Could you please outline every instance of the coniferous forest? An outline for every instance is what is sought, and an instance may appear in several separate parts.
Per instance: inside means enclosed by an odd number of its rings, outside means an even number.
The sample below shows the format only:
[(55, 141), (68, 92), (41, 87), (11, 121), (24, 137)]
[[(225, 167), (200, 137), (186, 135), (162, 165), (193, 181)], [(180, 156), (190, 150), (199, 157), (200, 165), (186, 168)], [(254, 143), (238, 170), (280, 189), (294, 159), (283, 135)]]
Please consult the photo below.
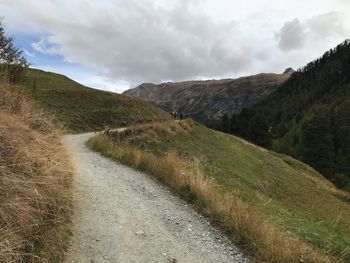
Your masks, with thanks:
[(340, 188), (350, 191), (350, 42), (346, 41), (333, 49), (327, 52), (320, 58), (308, 64), (296, 72), (273, 93), (251, 108), (244, 109), (238, 115), (228, 116), (223, 116), (221, 128), (223, 131), (235, 134), (267, 148), (296, 157), (310, 165)]

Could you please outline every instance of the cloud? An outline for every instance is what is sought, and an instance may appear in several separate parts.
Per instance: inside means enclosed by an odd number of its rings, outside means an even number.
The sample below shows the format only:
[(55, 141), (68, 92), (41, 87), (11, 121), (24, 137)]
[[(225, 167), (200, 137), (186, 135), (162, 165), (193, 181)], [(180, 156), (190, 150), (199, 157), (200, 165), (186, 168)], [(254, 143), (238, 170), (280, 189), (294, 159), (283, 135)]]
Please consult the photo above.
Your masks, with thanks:
[(279, 48), (286, 51), (295, 49), (299, 49), (302, 48), (305, 42), (306, 34), (306, 30), (305, 26), (300, 23), (299, 19), (296, 18), (291, 21), (285, 22), (283, 26), (277, 34), (276, 32), (276, 37), (278, 40), (278, 44)]
[(310, 33), (316, 38), (331, 38), (337, 36), (344, 36), (348, 32), (346, 25), (345, 14), (338, 12), (330, 12), (323, 14), (317, 15), (312, 17), (306, 21), (306, 24), (309, 29)]
[[(59, 1), (23, 0), (0, 0), (0, 9), (12, 31), (20, 34), (32, 34), (30, 39), (40, 40), (25, 47), (37, 51), (37, 58), (33, 60), (43, 64), (61, 59), (67, 64), (79, 65), (90, 70), (86, 73), (95, 75), (89, 78), (89, 82), (110, 90), (114, 89), (114, 83), (124, 88), (128, 84), (132, 86), (145, 82), (175, 81), (188, 79), (234, 77), (262, 72), (281, 72), (287, 67), (298, 67), (321, 55), (325, 51), (347, 38), (349, 19), (349, 9), (343, 8), (347, 1), (321, 0), (310, 0), (299, 3), (289, 1), (283, 2), (276, 0), (251, 0), (237, 8), (237, 4), (230, 0), (100, 0), (63, 0)], [(87, 76), (80, 77), (76, 71), (72, 69), (72, 75), (81, 80)]]
[(31, 47), (35, 50), (43, 54), (48, 55), (56, 55), (60, 54), (60, 53), (57, 47), (54, 46), (49, 44), (46, 38), (41, 38), (40, 41), (33, 43), (32, 43)]
[[(130, 79), (136, 82), (145, 81), (158, 82), (164, 80), (178, 80), (192, 78), (199, 75), (222, 74), (241, 70), (249, 64), (249, 57), (242, 63), (243, 52), (246, 44), (236, 36), (234, 26), (230, 23), (217, 23), (203, 13), (193, 12), (188, 5), (179, 4), (170, 9), (163, 9), (155, 6), (150, 3), (144, 4), (137, 1), (123, 5), (123, 10), (113, 14), (105, 13), (103, 20), (99, 18), (93, 18), (86, 27), (77, 26), (74, 39), (70, 38), (72, 33), (57, 35), (51, 38), (57, 44), (65, 46), (63, 50), (67, 61), (82, 62), (80, 58), (84, 57), (84, 63), (92, 64), (97, 67), (102, 67), (109, 76), (124, 79)], [(80, 46), (89, 46), (82, 51)], [(85, 35), (89, 35), (88, 44)]]
[[(245, 36), (239, 32), (238, 25), (231, 21), (221, 22), (217, 21), (192, 6), (202, 3), (198, 0), (178, 1), (171, 6), (156, 5), (154, 1), (119, 0), (97, 7), (90, 1), (77, 0), (71, 9), (78, 11), (72, 15), (69, 11), (63, 14), (63, 4), (53, 1), (40, 5), (24, 8), (27, 19), (39, 27), (42, 25), (48, 36), (42, 38), (37, 42), (32, 44), (32, 49), (47, 55), (62, 55), (66, 61), (90, 66), (97, 69), (111, 79), (120, 80), (127, 80), (133, 83), (146, 82), (159, 82), (165, 80), (179, 80), (195, 78), (199, 76), (212, 76), (230, 74), (246, 69), (253, 60), (245, 54), (251, 48), (248, 34)], [(54, 16), (49, 10), (55, 10)], [(23, 6), (29, 5), (22, 1)]]
[(286, 51), (301, 49), (309, 45), (317, 45), (317, 43), (323, 41), (324, 43), (330, 40), (342, 41), (344, 38), (350, 31), (346, 21), (346, 14), (339, 12), (330, 12), (326, 13), (320, 14), (311, 17), (302, 22), (298, 18), (285, 22), (281, 29), (275, 34), (275, 36), (278, 42), (278, 46), (281, 50)]
[(35, 53), (33, 53), (27, 50), (28, 49), (23, 49), (23, 53), (28, 57), (32, 58), (35, 57)]
[(79, 82), (89, 87), (98, 87), (103, 90), (112, 92), (121, 93), (126, 90), (130, 88), (130, 86), (128, 82), (124, 81), (112, 81), (101, 76), (85, 76), (84, 78), (78, 79), (76, 80)]

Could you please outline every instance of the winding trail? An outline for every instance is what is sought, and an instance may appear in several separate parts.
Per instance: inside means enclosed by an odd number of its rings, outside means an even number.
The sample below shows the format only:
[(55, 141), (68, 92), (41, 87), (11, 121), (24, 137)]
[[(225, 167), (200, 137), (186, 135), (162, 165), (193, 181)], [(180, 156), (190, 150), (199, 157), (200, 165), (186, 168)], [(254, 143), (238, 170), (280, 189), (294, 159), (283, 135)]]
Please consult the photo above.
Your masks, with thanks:
[(135, 263), (164, 262), (184, 262), (193, 263), (216, 262), (249, 262), (219, 231), (212, 227), (206, 219), (201, 216), (182, 200), (175, 196), (165, 187), (161, 185), (148, 176), (103, 157), (87, 148), (84, 143), (94, 134), (66, 135), (63, 141), (72, 156), (75, 171), (74, 186), (73, 184), (75, 212), (73, 219), (73, 234), (72, 243), (67, 256), (66, 262), (93, 263), (102, 262)]

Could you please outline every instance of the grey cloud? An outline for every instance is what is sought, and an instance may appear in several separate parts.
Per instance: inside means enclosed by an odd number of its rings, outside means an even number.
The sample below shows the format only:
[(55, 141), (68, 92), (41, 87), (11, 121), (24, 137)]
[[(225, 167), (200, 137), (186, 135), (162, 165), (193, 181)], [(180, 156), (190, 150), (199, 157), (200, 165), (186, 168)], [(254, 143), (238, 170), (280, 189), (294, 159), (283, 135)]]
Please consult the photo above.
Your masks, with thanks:
[(271, 51), (267, 49), (263, 49), (258, 51), (255, 53), (255, 58), (261, 61), (266, 61), (270, 58), (271, 54)]
[[(264, 71), (279, 72), (289, 66), (298, 67), (313, 59), (329, 48), (344, 40), (348, 31), (349, 16), (345, 17), (339, 13), (329, 13), (301, 20), (296, 19), (280, 24), (281, 18), (289, 14), (293, 17), (304, 16), (313, 12), (315, 0), (305, 4), (305, 10), (300, 10), (298, 6), (291, 2), (285, 3), (275, 0), (251, 0), (247, 6), (238, 8), (236, 4), (229, 0), (214, 1), (204, 0), (77, 0), (44, 0), (0, 0), (0, 9), (7, 22), (15, 27), (17, 31), (41, 40), (31, 46), (37, 51), (49, 55), (62, 55), (66, 61), (80, 64), (89, 69), (86, 74), (94, 74), (100, 77), (96, 83), (118, 83), (125, 80), (133, 86), (142, 82), (157, 82), (171, 80), (236, 76)], [(321, 5), (324, 12), (329, 12), (329, 5)], [(339, 0), (333, 5), (335, 11), (340, 9), (336, 5), (341, 6)], [(215, 7), (223, 7), (226, 12), (214, 11)], [(299, 56), (295, 55), (291, 50), (298, 50)], [(273, 33), (276, 27), (278, 31), (273, 39)], [(349, 9), (343, 8), (346, 14)], [(211, 5), (203, 7), (206, 3)]]
[[(43, 40), (33, 44), (33, 48), (46, 54), (61, 54), (67, 61), (95, 67), (112, 79), (119, 80), (127, 80), (133, 83), (137, 83), (146, 81), (157, 82), (168, 80), (178, 80), (189, 79), (201, 76), (223, 75), (239, 71), (247, 67), (251, 62), (246, 53), (249, 48), (244, 38), (238, 34), (235, 23), (231, 22), (217, 22), (205, 14), (195, 10), (187, 3), (192, 1), (181, 1), (171, 8), (163, 8), (150, 1), (120, 0), (98, 9), (88, 4), (78, 6), (85, 6), (72, 17), (70, 11), (66, 14), (60, 12), (61, 5), (55, 5), (53, 1), (46, 5), (46, 12), (26, 13), (30, 20), (39, 25), (44, 24), (50, 35)], [(92, 3), (92, 1), (76, 1), (82, 3)], [(198, 2), (194, 0), (193, 5)], [(55, 16), (51, 14), (55, 11)]]
[(285, 22), (282, 28), (275, 35), (278, 41), (278, 45), (281, 50), (285, 51), (289, 51), (295, 49), (300, 49), (307, 45), (311, 45), (315, 46), (316, 43), (330, 41), (334, 40), (341, 42), (346, 34), (350, 32), (348, 24), (346, 22), (346, 14), (339, 12), (330, 12), (326, 13), (313, 16), (301, 23), (297, 18), (291, 21)]
[(283, 26), (277, 34), (276, 32), (276, 37), (278, 40), (278, 44), (279, 48), (286, 51), (295, 49), (299, 49), (302, 48), (305, 42), (306, 35), (306, 31), (305, 26), (300, 23), (299, 19), (295, 18), (295, 19), (291, 21), (285, 22)]
[(341, 36), (345, 34), (346, 34), (347, 30), (345, 25), (346, 23), (344, 14), (339, 12), (329, 12), (329, 13), (318, 15), (313, 17), (306, 21), (306, 24), (309, 29), (311, 35), (312, 34), (314, 37), (319, 38), (324, 38), (328, 37)]

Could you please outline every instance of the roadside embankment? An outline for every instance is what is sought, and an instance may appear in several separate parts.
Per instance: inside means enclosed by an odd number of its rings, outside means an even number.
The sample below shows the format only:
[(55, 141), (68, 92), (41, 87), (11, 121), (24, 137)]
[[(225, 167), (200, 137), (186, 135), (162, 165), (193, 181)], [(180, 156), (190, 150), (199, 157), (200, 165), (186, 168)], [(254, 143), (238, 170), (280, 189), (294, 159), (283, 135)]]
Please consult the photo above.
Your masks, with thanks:
[(60, 262), (63, 257), (63, 253), (67, 246), (70, 234), (71, 196), (71, 189), (72, 171), (69, 159), (62, 145), (60, 132), (52, 123), (49, 117), (38, 109), (20, 92), (19, 88), (5, 83), (0, 83), (0, 214), (0, 262)]

